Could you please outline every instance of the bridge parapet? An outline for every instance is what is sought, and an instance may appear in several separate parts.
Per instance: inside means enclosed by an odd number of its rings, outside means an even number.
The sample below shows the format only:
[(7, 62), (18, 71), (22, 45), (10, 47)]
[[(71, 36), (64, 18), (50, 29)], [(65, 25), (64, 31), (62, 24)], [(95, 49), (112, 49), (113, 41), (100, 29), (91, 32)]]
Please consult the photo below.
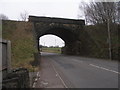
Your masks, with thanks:
[(51, 22), (54, 23), (52, 22), (56, 23), (69, 24), (75, 24), (82, 25), (80, 24), (85, 25), (85, 21), (84, 20), (70, 19), (61, 18), (49, 17), (41, 17), (33, 16), (29, 16), (29, 21), (34, 22), (38, 22), (51, 23)]

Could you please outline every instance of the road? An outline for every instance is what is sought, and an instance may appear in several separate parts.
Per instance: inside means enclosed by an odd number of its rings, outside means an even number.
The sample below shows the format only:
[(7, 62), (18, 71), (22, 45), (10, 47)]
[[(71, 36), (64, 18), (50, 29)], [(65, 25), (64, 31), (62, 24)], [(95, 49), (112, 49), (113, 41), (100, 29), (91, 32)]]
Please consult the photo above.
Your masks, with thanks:
[(54, 68), (56, 72), (57, 74), (58, 72), (59, 77), (66, 88), (118, 88), (118, 76), (120, 73), (118, 71), (118, 62), (116, 61), (111, 61), (99, 59), (89, 58), (82, 57), (76, 56), (63, 55), (59, 54), (49, 53), (41, 53), (43, 59), (44, 57), (44, 60), (49, 60), (49, 61)]

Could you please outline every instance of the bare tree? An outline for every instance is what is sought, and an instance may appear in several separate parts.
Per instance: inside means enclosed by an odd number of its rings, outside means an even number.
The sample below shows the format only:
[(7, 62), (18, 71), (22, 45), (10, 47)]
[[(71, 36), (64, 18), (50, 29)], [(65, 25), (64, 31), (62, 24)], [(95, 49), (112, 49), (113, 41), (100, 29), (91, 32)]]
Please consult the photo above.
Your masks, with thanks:
[(28, 17), (28, 13), (29, 12), (25, 11), (21, 13), (20, 12), (20, 16), (22, 20), (23, 21), (27, 21)]
[(6, 15), (2, 14), (0, 14), (0, 20), (8, 20), (9, 19)]
[(118, 12), (118, 17), (116, 18), (118, 18), (117, 22), (118, 20), (118, 24), (120, 24), (120, 0), (117, 5), (118, 7), (117, 6)]
[(108, 18), (109, 18), (109, 22), (114, 23), (116, 22), (118, 13), (117, 4), (116, 2), (90, 2), (89, 4), (85, 4), (85, 3), (81, 6), (80, 4), (79, 8), (83, 10), (85, 16), (86, 22), (95, 24), (100, 23), (107, 23)]
[(118, 9), (119, 5), (118, 7), (119, 4), (115, 2), (90, 2), (89, 4), (85, 4), (85, 2), (82, 6), (78, 7), (81, 9), (82, 8), (84, 12), (86, 22), (94, 24), (102, 24), (106, 25), (106, 30), (108, 31), (107, 35), (108, 33), (109, 52), (109, 58), (112, 59), (111, 52), (112, 54), (111, 39), (111, 30), (110, 32), (111, 26), (114, 27), (114, 24), (112, 23), (117, 23), (118, 19), (119, 19), (118, 14), (119, 13)]

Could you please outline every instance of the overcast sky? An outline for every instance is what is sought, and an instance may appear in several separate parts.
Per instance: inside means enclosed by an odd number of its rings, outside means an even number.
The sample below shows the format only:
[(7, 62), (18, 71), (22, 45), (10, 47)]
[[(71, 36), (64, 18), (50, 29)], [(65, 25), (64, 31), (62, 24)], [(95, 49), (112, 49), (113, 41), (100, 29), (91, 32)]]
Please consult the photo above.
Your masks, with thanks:
[[(79, 11), (78, 6), (79, 8), (79, 3), (82, 1), (78, 0), (0, 0), (0, 13), (5, 14), (9, 19), (14, 20), (20, 20), (20, 13), (25, 12), (23, 11), (27, 11), (29, 15), (41, 16), (54, 17), (66, 18), (77, 19), (78, 17), (77, 18)], [(51, 46), (55, 46), (55, 44), (60, 46), (64, 46), (64, 42), (60, 39), (57, 37), (51, 36), (47, 35), (49, 36), (44, 36), (40, 38), (40, 42), (42, 45)], [(56, 40), (56, 44), (55, 42)]]
[[(27, 11), (29, 15), (42, 16), (52, 17), (69, 18), (74, 19), (78, 19), (78, 13), (82, 15), (82, 13), (79, 9), (79, 6), (80, 2), (84, 1), (87, 2), (91, 0), (0, 0), (0, 13), (4, 14), (10, 18), (8, 19), (15, 20), (20, 20), (20, 13), (25, 12), (23, 11)], [(50, 46), (55, 45), (54, 41), (52, 44), (51, 42), (56, 40), (58, 45), (61, 46), (63, 46), (63, 42), (57, 38), (56, 38), (52, 36), (51, 37), (47, 37), (47, 40), (45, 36), (44, 39), (42, 36), (40, 44), (41, 43), (43, 46), (44, 44)], [(82, 19), (84, 18), (83, 16)], [(45, 42), (47, 43), (44, 43)]]
[(41, 44), (45, 46), (58, 46), (63, 47), (65, 43), (62, 39), (56, 36), (52, 35), (48, 34), (50, 35), (45, 35), (40, 38), (40, 44)]
[(77, 19), (77, 16), (79, 11), (78, 7), (79, 7), (80, 0), (0, 0), (0, 13), (2, 13), (8, 16), (10, 19), (17, 20), (20, 18), (20, 13), (25, 11), (25, 10), (30, 14), (28, 15), (44, 16), (53, 17), (57, 17), (68, 18)]

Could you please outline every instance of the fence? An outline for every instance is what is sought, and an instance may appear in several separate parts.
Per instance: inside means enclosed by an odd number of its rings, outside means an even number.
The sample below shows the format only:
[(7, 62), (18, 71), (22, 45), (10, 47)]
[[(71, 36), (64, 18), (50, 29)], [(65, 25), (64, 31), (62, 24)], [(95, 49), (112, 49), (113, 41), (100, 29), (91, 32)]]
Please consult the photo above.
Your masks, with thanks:
[(2, 53), (2, 59), (1, 57), (2, 64), (0, 68), (0, 72), (2, 72), (2, 78), (1, 82), (2, 80), (1, 84), (2, 88), (29, 88), (29, 71), (27, 69), (23, 68), (19, 68), (12, 70), (11, 67), (11, 42), (7, 40), (1, 40), (0, 42), (0, 46), (2, 46), (0, 49), (2, 52), (0, 52), (1, 55)]
[(4, 78), (2, 83), (3, 83), (2, 87), (5, 88), (29, 88), (30, 83), (29, 82), (29, 73), (27, 69), (23, 68), (17, 68), (19, 69), (11, 70), (12, 71), (8, 73), (6, 77), (7, 78)]
[(2, 82), (3, 78), (5, 78), (6, 77), (8, 72), (10, 72), (11, 66), (11, 42), (7, 40), (2, 40), (4, 39), (0, 38), (0, 90), (2, 87)]
[(1, 51), (2, 57), (2, 74), (3, 78), (5, 78), (7, 73), (10, 72), (11, 68), (11, 42), (7, 40), (2, 40), (0, 43), (0, 44), (2, 47), (2, 53)]

